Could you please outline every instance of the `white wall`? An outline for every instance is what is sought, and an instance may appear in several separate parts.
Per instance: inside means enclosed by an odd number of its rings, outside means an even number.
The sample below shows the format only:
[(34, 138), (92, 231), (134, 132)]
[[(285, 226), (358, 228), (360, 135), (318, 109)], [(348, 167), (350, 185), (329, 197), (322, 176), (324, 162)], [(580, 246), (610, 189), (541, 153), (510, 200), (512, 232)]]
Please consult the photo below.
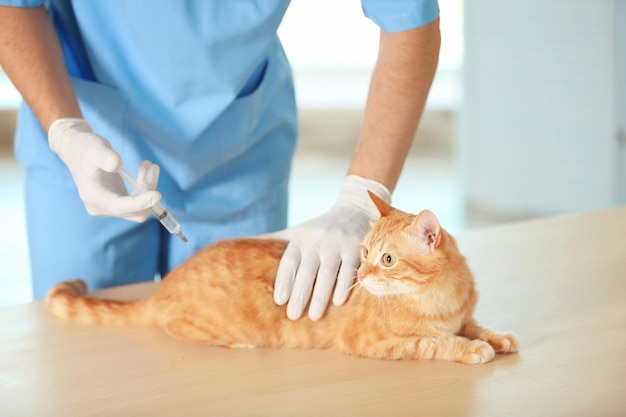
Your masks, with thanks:
[[(293, 67), (299, 105), (303, 108), (363, 108), (365, 101), (370, 75), (377, 55), (379, 30), (375, 24), (364, 16), (360, 0), (293, 0), (279, 30), (279, 34)], [(432, 108), (449, 108), (458, 105), (460, 89), (459, 76), (463, 55), (462, 25), (463, 13), (463, 0), (439, 0), (441, 15), (442, 44), (437, 78), (429, 102)]]
[(459, 155), (466, 202), (473, 206), (524, 214), (542, 215), (596, 209), (626, 202), (625, 187), (626, 152), (624, 148), (625, 100), (626, 0), (589, 1), (585, 0), (474, 0), (466, 2), (464, 94)]

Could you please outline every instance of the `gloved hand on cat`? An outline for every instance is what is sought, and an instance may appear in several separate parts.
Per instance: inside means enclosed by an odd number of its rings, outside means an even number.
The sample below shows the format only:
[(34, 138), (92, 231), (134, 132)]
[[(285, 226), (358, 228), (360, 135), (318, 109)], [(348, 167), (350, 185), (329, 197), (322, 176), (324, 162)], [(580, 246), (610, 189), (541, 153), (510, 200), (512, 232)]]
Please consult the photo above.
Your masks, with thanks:
[(389, 204), (392, 197), (388, 189), (378, 182), (354, 175), (346, 176), (336, 202), (328, 212), (321, 216), (296, 226), (274, 233), (269, 236), (290, 241), (280, 262), (274, 288), (274, 301), (281, 305), (288, 302), (287, 315), (292, 320), (299, 319), (311, 298), (308, 314), (312, 320), (319, 320), (324, 313), (334, 287), (333, 301), (334, 305), (342, 305), (348, 297), (359, 262), (358, 252), (361, 242), (371, 225), (379, 216), (366, 191), (371, 190)]
[(54, 121), (48, 131), (48, 139), (50, 148), (56, 153), (67, 166), (74, 180), (80, 196), (89, 214), (116, 217), (143, 223), (151, 213), (149, 209), (161, 199), (161, 194), (155, 191), (159, 175), (159, 166), (146, 161), (140, 165), (136, 182), (144, 183), (149, 191), (132, 197), (128, 194), (122, 178), (117, 172), (122, 166), (121, 157), (112, 148), (109, 142), (100, 136), (93, 133), (91, 126), (84, 119), (72, 118), (65, 118)]

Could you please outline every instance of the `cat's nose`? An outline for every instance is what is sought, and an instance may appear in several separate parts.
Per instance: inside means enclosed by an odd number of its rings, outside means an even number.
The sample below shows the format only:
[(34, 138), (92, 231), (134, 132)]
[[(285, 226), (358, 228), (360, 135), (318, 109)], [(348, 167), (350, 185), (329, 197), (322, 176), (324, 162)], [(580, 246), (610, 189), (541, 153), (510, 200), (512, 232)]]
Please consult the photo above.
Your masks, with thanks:
[(359, 271), (357, 271), (357, 277), (359, 281), (361, 281), (366, 278), (366, 274), (362, 273), (359, 269)]

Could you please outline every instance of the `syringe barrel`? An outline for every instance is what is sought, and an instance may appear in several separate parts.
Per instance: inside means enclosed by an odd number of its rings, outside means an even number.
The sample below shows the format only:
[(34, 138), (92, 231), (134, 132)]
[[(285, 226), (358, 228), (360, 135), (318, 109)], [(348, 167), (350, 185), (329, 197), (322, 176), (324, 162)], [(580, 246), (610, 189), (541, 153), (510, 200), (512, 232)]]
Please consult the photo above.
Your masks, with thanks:
[[(184, 243), (189, 243), (187, 239), (181, 231), (180, 225), (171, 214), (169, 214), (161, 204), (159, 203), (150, 208), (152, 212), (160, 222), (168, 231), (169, 233), (178, 235)], [(132, 189), (132, 196), (138, 195), (144, 193), (147, 189), (145, 184), (139, 183), (133, 179), (123, 167), (119, 169), (119, 173)]]
[(151, 210), (160, 222), (170, 233), (175, 234), (180, 233), (180, 224), (176, 221), (172, 215), (159, 204), (157, 204), (151, 208)]

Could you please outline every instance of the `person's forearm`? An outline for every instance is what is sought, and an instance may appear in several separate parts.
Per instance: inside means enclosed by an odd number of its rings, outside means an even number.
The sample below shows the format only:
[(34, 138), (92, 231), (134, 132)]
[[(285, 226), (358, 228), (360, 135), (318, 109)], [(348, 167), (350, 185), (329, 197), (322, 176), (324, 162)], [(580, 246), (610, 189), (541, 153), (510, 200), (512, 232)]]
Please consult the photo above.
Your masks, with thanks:
[(427, 25), (416, 29), (393, 33), (381, 32), (379, 56), (375, 67), (370, 86), (363, 127), (348, 173), (375, 180), (383, 184), (391, 191), (395, 188), (418, 125), (437, 66), (440, 43), (439, 19)]
[(46, 132), (52, 122), (60, 118), (69, 117), (82, 117), (78, 103), (66, 69), (59, 41), (51, 21), (44, 7), (27, 8), (0, 6), (0, 64), (24, 99), (37, 117)]

